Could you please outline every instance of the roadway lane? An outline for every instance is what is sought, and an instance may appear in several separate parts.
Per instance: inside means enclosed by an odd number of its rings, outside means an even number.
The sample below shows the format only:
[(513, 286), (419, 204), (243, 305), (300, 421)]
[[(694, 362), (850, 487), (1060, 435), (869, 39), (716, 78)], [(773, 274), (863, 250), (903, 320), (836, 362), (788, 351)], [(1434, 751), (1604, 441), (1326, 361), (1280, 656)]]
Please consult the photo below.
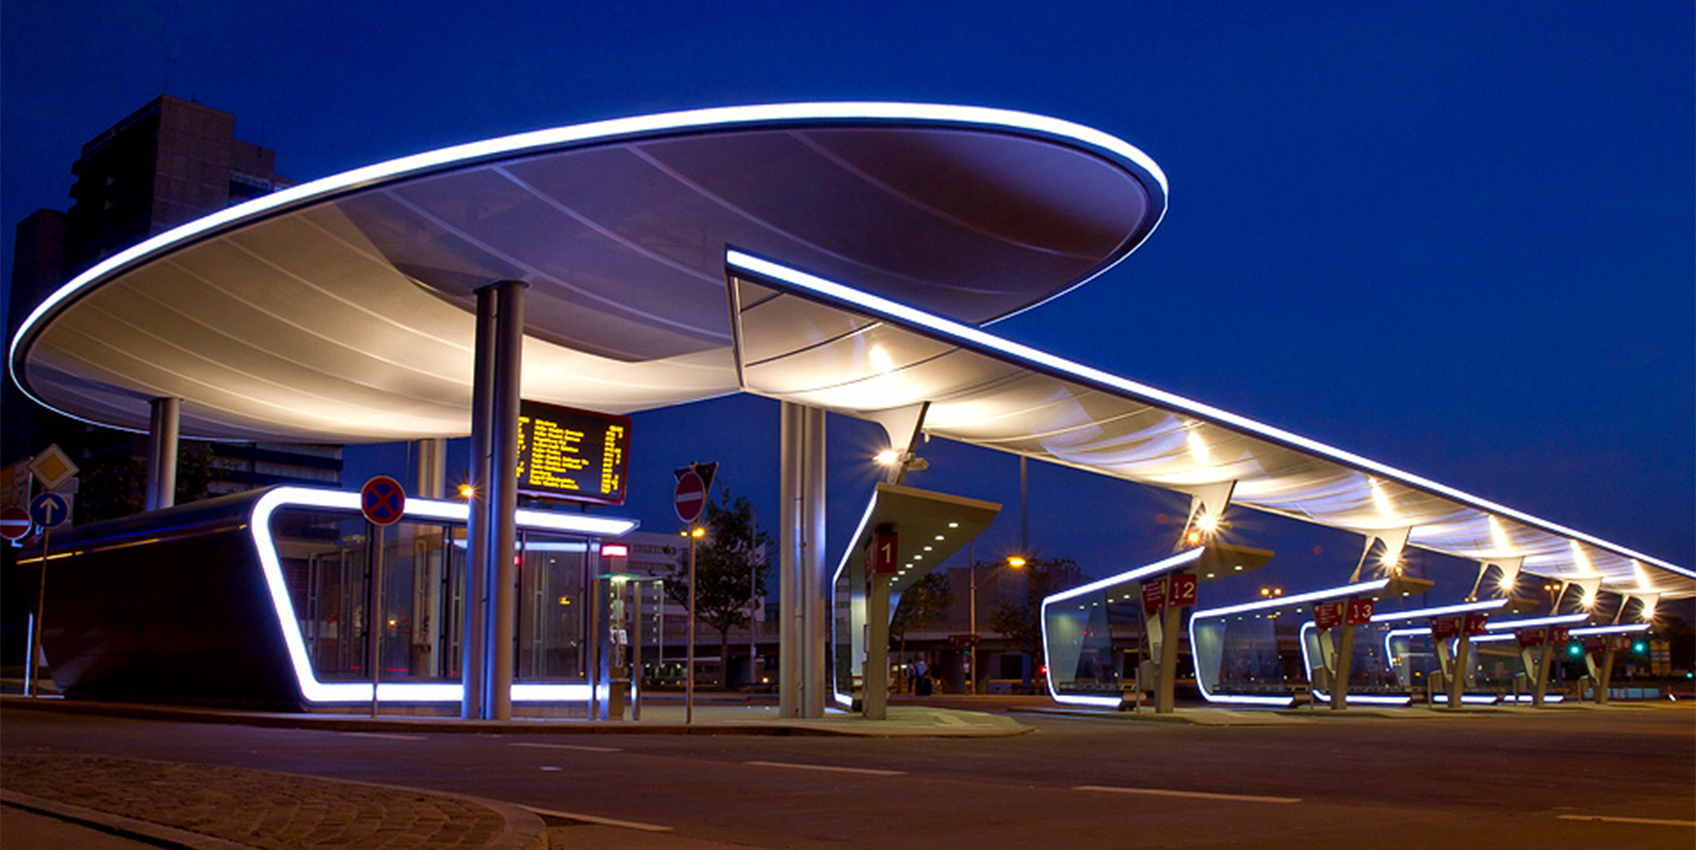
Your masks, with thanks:
[(559, 834), (609, 847), (926, 847), (1345, 847), (1691, 847), (1696, 838), (1696, 713), (1689, 708), (1621, 708), (1609, 711), (1573, 710), (1428, 719), (1326, 718), (1312, 723), (1245, 727), (1197, 727), (1102, 718), (1020, 715), (1038, 731), (1018, 738), (965, 740), (594, 735), (477, 736), (346, 733), (182, 724), (7, 711), (0, 738), (5, 751), (79, 752), (221, 764), (413, 786), (491, 797), (553, 812), (626, 824), (562, 829)]

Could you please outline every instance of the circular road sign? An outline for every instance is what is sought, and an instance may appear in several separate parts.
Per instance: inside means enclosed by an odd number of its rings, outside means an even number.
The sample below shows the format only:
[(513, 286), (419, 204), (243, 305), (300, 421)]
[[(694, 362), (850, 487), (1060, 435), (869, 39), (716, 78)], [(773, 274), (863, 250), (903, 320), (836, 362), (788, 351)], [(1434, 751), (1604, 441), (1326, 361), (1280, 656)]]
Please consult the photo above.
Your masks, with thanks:
[(691, 470), (678, 477), (675, 493), (675, 510), (680, 519), (686, 523), (693, 523), (700, 517), (706, 498), (705, 485), (699, 474)]
[(28, 535), (33, 525), (30, 515), (25, 509), (14, 506), (7, 506), (0, 513), (0, 535), (9, 540), (18, 540)]
[(379, 526), (386, 526), (394, 523), (400, 519), (404, 512), (406, 497), (403, 487), (394, 478), (384, 475), (371, 478), (363, 486), (361, 492), (361, 509), (364, 516), (369, 522)]
[(56, 493), (48, 492), (37, 495), (31, 502), (29, 515), (35, 524), (45, 529), (54, 527), (64, 522), (69, 517), (69, 506), (65, 499)]

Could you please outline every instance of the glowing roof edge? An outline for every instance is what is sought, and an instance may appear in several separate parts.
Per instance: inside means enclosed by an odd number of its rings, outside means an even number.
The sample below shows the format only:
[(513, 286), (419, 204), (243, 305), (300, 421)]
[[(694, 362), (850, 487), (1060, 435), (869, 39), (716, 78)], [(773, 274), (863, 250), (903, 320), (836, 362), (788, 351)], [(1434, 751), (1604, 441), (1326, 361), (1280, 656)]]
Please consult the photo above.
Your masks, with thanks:
[[(695, 133), (732, 127), (745, 128), (787, 123), (888, 122), (1010, 130), (1074, 143), (1108, 154), (1134, 166), (1157, 184), (1143, 186), (1153, 197), (1158, 216), (1147, 228), (1147, 234), (1157, 229), (1166, 212), (1167, 178), (1150, 156), (1117, 137), (1084, 125), (1032, 113), (986, 107), (918, 103), (845, 101), (717, 107), (604, 120), (520, 133), (458, 145), (369, 165), (284, 189), (199, 218), (122, 250), (76, 276), (42, 301), (20, 324), (8, 348), (8, 371), (14, 383), (36, 402), (59, 412), (31, 394), (22, 378), (20, 356), (50, 317), (102, 280), (157, 253), (177, 248), (241, 225), (373, 185), (476, 164), (488, 160), (589, 144), (611, 143), (631, 137)], [(1121, 261), (1123, 256), (1040, 303), (1076, 288)]]
[(1425, 491), (1489, 513), (1501, 515), (1554, 534), (1581, 541), (1628, 558), (1634, 558), (1694, 579), (1695, 571), (1522, 512), (1430, 480), (1258, 421), (1054, 355), (924, 311), (731, 248), (726, 255), (726, 264), (801, 297), (840, 307), (846, 306), (925, 336), (1064, 380), (1075, 381), (1207, 419), (1211, 423), (1315, 455)]

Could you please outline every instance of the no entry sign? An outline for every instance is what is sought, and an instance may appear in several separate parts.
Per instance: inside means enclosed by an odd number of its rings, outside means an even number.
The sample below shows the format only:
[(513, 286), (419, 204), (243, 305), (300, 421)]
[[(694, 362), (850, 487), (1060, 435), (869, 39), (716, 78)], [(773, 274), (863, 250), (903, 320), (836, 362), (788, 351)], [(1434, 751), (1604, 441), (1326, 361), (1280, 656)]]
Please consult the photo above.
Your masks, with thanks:
[(365, 483), (361, 491), (361, 507), (364, 517), (370, 522), (379, 526), (387, 526), (399, 520), (404, 512), (406, 497), (403, 487), (392, 477), (380, 475), (372, 478)]
[(14, 506), (7, 506), (0, 514), (0, 533), (6, 540), (18, 540), (29, 534), (33, 524), (27, 510)]
[(679, 477), (674, 494), (674, 504), (677, 515), (684, 523), (693, 523), (700, 517), (706, 500), (706, 485), (698, 473), (691, 468)]

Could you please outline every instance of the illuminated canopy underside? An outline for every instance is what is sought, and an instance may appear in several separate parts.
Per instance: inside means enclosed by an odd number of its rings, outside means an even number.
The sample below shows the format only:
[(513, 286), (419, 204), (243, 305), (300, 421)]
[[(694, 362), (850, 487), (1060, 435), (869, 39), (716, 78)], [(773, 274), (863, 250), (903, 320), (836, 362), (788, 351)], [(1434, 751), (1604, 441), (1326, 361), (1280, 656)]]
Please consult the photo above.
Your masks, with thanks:
[(1165, 209), (1165, 179), (1141, 151), (1097, 131), (1048, 118), (996, 110), (897, 104), (807, 104), (710, 110), (612, 121), (498, 139), (382, 164), (280, 192), (184, 226), (112, 258), (76, 279), (26, 322), (13, 345), (11, 368), (27, 392), (51, 407), (102, 424), (145, 431), (151, 397), (180, 397), (183, 436), (361, 442), (463, 434), (470, 427), (474, 289), (505, 278), (527, 281), (523, 396), (533, 400), (624, 413), (735, 392), (722, 257), (726, 244), (766, 252), (974, 324), (1017, 312), (1076, 286), (1123, 258), (1151, 232)]
[[(609, 121), (495, 139), (372, 166), (259, 198), (153, 238), (79, 275), (22, 322), (8, 361), (19, 386), (46, 405), (99, 424), (145, 431), (151, 398), (180, 398), (184, 437), (352, 442), (463, 435), (470, 421), (474, 288), (502, 278), (527, 281), (524, 398), (621, 414), (745, 390), (859, 416), (928, 400), (927, 432), (1179, 491), (1235, 480), (1234, 503), (1360, 532), (1411, 527), (1411, 545), (1486, 562), (1524, 558), (1524, 570), (1646, 595), (1696, 596), (1693, 572), (1190, 401), (1028, 350), (1015, 354), (987, 334), (969, 341), (934, 330), (934, 316), (976, 326), (1053, 298), (1123, 259), (1154, 230), (1166, 208), (1166, 182), (1154, 162), (1125, 142), (1079, 125), (1008, 111), (903, 104), (807, 104), (723, 109)], [(824, 304), (756, 287), (726, 292), (726, 248), (775, 259), (922, 313), (873, 319), (854, 300)], [(733, 314), (742, 327), (741, 359), (733, 348)]]
[(1235, 481), (1231, 503), (1365, 534), (1411, 528), (1408, 545), (1480, 562), (1503, 564), (1521, 559), (1526, 572), (1578, 582), (1601, 582), (1601, 588), (1618, 593), (1680, 597), (1696, 595), (1696, 573), (1209, 406), (1008, 342), (998, 337), (750, 256), (733, 253), (741, 374), (750, 392), (858, 416), (928, 402), (925, 433), (1159, 487), (1191, 493)]

